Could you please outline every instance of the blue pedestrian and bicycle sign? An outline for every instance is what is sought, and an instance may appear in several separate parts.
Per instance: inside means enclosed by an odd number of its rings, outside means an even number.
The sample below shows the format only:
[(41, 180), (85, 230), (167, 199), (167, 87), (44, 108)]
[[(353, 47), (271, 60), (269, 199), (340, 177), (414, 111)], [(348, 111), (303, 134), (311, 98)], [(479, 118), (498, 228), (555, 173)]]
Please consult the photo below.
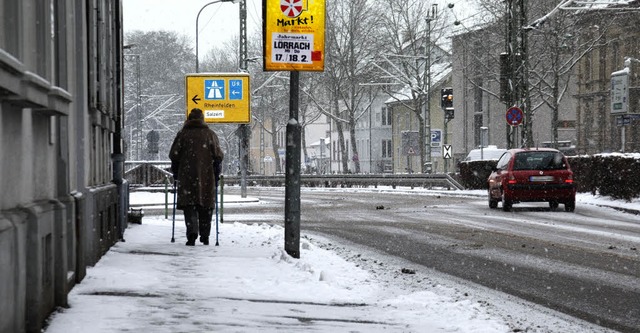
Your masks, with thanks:
[(520, 108), (516, 107), (512, 107), (507, 110), (506, 115), (506, 120), (509, 125), (513, 126), (517, 126), (521, 124), (523, 120), (524, 116), (522, 111)]

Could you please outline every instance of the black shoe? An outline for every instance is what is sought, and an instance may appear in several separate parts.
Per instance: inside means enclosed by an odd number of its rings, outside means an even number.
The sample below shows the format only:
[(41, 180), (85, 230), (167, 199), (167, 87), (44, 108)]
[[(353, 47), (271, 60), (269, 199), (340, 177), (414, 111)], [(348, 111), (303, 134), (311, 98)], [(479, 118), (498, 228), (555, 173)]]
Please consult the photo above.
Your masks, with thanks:
[(202, 237), (202, 235), (200, 238), (200, 242), (204, 244), (205, 245), (209, 245), (209, 238), (207, 237)]
[(191, 234), (187, 236), (188, 241), (187, 241), (186, 245), (189, 246), (195, 246), (195, 242), (197, 238), (197, 234)]

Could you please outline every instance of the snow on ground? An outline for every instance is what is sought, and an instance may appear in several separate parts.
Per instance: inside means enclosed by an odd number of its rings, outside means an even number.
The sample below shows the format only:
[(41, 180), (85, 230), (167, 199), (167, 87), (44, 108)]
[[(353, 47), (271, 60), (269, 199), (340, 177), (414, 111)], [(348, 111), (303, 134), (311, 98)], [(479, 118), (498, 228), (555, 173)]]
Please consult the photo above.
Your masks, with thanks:
[[(126, 242), (117, 243), (95, 266), (88, 269), (86, 278), (73, 288), (69, 296), (69, 307), (52, 315), (46, 333), (100, 332), (398, 332), (608, 332), (608, 330), (507, 295), (433, 271), (423, 269), (415, 270), (410, 262), (314, 235), (302, 235), (300, 259), (291, 258), (284, 250), (284, 231), (282, 227), (263, 223), (225, 223), (220, 225), (220, 246), (203, 246), (185, 247), (183, 214), (176, 214), (175, 243), (171, 243), (172, 220), (163, 216), (145, 216), (141, 225), (131, 224), (125, 232)], [(151, 203), (161, 200), (157, 193), (133, 192), (130, 201)], [(621, 204), (615, 201), (578, 195), (578, 203), (595, 204), (605, 202), (609, 205)], [(485, 195), (474, 191), (454, 191), (464, 195)], [(243, 204), (260, 204), (255, 200), (237, 200)], [(624, 203), (628, 207), (640, 209), (640, 203)]]

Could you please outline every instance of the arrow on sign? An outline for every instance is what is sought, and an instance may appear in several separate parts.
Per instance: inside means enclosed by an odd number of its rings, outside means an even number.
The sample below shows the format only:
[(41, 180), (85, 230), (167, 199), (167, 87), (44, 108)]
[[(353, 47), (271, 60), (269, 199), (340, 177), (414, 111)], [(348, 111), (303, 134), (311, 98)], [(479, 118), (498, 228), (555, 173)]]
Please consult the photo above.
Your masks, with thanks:
[(192, 101), (196, 104), (198, 104), (198, 101), (202, 99), (198, 98), (198, 95), (195, 95), (192, 99)]

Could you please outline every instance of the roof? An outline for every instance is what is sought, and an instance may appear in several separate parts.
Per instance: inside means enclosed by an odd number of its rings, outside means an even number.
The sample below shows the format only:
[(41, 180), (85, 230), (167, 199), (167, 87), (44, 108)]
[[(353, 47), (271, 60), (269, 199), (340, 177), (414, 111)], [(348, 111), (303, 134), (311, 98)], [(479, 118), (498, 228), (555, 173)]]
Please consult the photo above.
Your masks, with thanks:
[(509, 149), (508, 152), (513, 153), (527, 152), (542, 151), (558, 152), (560, 153), (562, 152), (557, 149), (553, 148), (541, 147), (533, 147), (529, 148), (517, 148)]
[[(432, 87), (440, 85), (452, 72), (452, 68), (450, 63), (436, 63), (431, 66), (431, 72), (436, 74), (432, 76)], [(411, 91), (416, 87), (408, 86), (404, 86), (402, 89), (394, 93), (390, 98), (385, 101), (385, 104), (412, 100), (412, 96)], [(431, 93), (433, 94), (433, 90)]]
[(487, 146), (489, 147), (475, 149), (471, 150), (467, 156), (464, 160), (465, 161), (488, 160), (497, 160), (501, 157), (503, 153), (507, 151), (506, 149), (498, 148), (495, 146)]

